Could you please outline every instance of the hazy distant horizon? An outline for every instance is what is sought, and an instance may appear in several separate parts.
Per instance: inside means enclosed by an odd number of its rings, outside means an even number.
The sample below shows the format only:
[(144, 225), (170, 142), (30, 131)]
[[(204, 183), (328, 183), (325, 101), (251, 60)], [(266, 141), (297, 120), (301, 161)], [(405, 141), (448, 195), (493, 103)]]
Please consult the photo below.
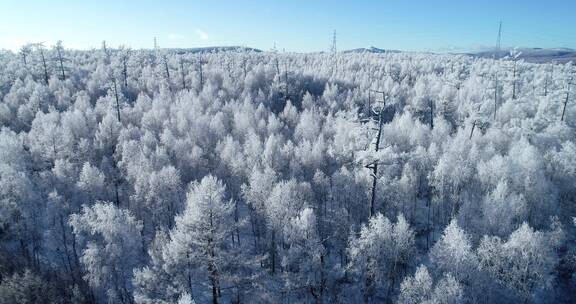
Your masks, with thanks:
[[(495, 46), (479, 46), (476, 48), (461, 49), (457, 48), (447, 48), (434, 50), (430, 49), (414, 50), (390, 48), (374, 45), (360, 46), (337, 50), (339, 52), (345, 52), (357, 50), (374, 48), (387, 51), (394, 51), (416, 53), (456, 54), (471, 54), (491, 51), (495, 50)], [(308, 51), (288, 50), (275, 48), (262, 49), (248, 45), (210, 45), (208, 46), (192, 46), (170, 47), (164, 47), (160, 46), (159, 49), (171, 50), (176, 49), (197, 49), (240, 48), (252, 49), (257, 51), (266, 52), (272, 51), (307, 54), (330, 52), (328, 49), (324, 50)], [(562, 47), (518, 46), (502, 46), (501, 50), (518, 49), (529, 49), (558, 50), (563, 49), (572, 51), (576, 51), (576, 48)], [(43, 41), (30, 41), (14, 48), (0, 48), (0, 50), (9, 51), (17, 53), (21, 47), (27, 44), (34, 44), (41, 43), (46, 47), (52, 47), (55, 43), (49, 44)], [(77, 51), (87, 51), (101, 49), (105, 39), (100, 44), (84, 48), (69, 47), (66, 43), (66, 41), (62, 41), (64, 48)], [(111, 45), (106, 42), (107, 48), (111, 49), (130, 48), (136, 50), (154, 50), (154, 46), (135, 48), (129, 45), (124, 44), (120, 45)]]

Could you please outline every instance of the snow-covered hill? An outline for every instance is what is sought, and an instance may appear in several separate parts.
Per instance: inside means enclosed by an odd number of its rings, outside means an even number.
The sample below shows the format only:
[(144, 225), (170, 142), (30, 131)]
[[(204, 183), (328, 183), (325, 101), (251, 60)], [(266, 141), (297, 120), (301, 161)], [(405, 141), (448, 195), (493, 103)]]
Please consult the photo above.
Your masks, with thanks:
[(191, 48), (182, 48), (174, 49), (177, 53), (181, 54), (188, 53), (209, 53), (230, 52), (245, 52), (249, 51), (254, 52), (263, 52), (260, 50), (255, 48), (239, 46), (209, 46), (211, 47)]
[[(517, 50), (521, 53), (520, 58), (528, 62), (539, 63), (549, 62), (564, 63), (571, 61), (576, 62), (576, 50), (568, 48), (518, 48)], [(497, 58), (502, 58), (510, 55), (510, 49), (504, 49), (497, 52), (491, 50), (470, 54), (474, 56), (485, 58), (492, 58), (496, 55)]]
[(398, 53), (401, 51), (395, 50), (391, 50), (383, 49), (372, 46), (365, 48), (358, 48), (342, 51), (345, 53)]

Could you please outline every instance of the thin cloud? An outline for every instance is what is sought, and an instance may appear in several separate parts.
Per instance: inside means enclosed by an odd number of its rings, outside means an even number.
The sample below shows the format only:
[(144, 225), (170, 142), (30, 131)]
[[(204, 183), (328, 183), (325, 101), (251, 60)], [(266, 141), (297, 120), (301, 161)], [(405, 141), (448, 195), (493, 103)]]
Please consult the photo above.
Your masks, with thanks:
[(184, 36), (180, 34), (175, 33), (171, 33), (168, 35), (168, 39), (171, 40), (180, 40), (184, 38)]
[(204, 31), (200, 29), (196, 29), (195, 33), (197, 34), (200, 40), (208, 40), (209, 38), (209, 34)]

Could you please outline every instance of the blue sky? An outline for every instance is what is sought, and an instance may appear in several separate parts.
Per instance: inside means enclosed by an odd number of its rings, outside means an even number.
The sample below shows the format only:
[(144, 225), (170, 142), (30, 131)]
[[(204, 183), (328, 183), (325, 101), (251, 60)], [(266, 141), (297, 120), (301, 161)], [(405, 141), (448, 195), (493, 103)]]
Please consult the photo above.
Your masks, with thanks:
[(112, 48), (122, 44), (137, 48), (152, 48), (154, 36), (161, 47), (195, 47), (219, 45), (242, 45), (268, 50), (276, 43), (278, 49), (289, 51), (324, 51), (330, 49), (332, 30), (337, 30), (338, 49), (345, 49), (373, 46), (390, 49), (444, 52), (474, 50), (495, 46), (498, 22), (503, 21), (502, 45), (513, 47), (565, 47), (576, 48), (576, 0), (518, 1), (495, 0), (459, 1), (446, 0), (378, 1), (271, 0), (267, 1), (256, 0), (152, 1), (105, 0), (47, 1), (1, 0), (0, 5), (0, 48), (16, 49), (24, 43), (42, 41), (49, 45), (61, 39), (65, 46), (73, 48), (99, 47), (104, 39)]

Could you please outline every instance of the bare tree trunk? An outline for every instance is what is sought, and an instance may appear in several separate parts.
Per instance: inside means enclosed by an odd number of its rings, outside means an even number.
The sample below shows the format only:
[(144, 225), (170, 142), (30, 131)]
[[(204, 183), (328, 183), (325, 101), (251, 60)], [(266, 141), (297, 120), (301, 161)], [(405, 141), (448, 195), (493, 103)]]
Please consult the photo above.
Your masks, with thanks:
[(235, 228), (236, 232), (236, 236), (238, 244), (239, 247), (241, 245), (240, 240), (239, 220), (239, 213), (238, 204), (238, 200), (235, 200), (234, 221), (235, 220), (236, 227)]
[(288, 101), (289, 97), (289, 92), (288, 75), (288, 66), (289, 65), (285, 64), (285, 100)]
[(66, 259), (70, 272), (70, 274), (73, 280), (76, 280), (76, 272), (72, 264), (72, 261), (68, 247), (68, 238), (66, 232), (66, 228), (62, 215), (59, 216), (59, 220), (60, 228), (62, 233), (62, 237), (63, 245), (66, 257)]
[(371, 195), (370, 208), (369, 217), (372, 217), (375, 213), (375, 201), (377, 182), (377, 177), (378, 165), (376, 162), (372, 167), (372, 176), (373, 180), (372, 184)]
[(430, 114), (430, 126), (431, 130), (433, 129), (434, 125), (434, 103), (432, 99), (429, 100)]
[(127, 81), (127, 62), (128, 58), (124, 57), (123, 60), (123, 71), (122, 71), (124, 82), (124, 87), (126, 87), (128, 86)]
[(276, 247), (275, 236), (276, 232), (274, 227), (272, 230), (271, 241), (271, 266), (272, 274), (275, 274), (276, 270)]
[(48, 85), (49, 83), (49, 78), (46, 61), (45, 58), (44, 53), (42, 48), (40, 48), (40, 53), (43, 65), (44, 72), (44, 76), (45, 84)]
[(255, 212), (252, 207), (249, 206), (250, 218), (251, 228), (253, 236), (253, 238), (254, 248), (256, 252), (260, 252), (259, 239), (259, 235), (257, 227), (258, 223), (257, 216)]
[(280, 78), (280, 71), (278, 58), (276, 56), (275, 61), (275, 63), (277, 74)]
[(516, 67), (517, 61), (516, 57), (514, 60), (513, 69), (513, 94), (512, 99), (516, 99), (516, 91), (517, 91), (516, 87), (517, 65)]
[(57, 50), (58, 57), (60, 65), (61, 72), (61, 76), (62, 80), (65, 80), (65, 72), (63, 64), (63, 59), (62, 55), (61, 51), (62, 52), (61, 48), (58, 47)]
[(213, 276), (211, 280), (212, 288), (212, 299), (213, 299), (212, 303), (214, 304), (218, 304), (218, 292), (217, 279), (214, 277)]
[(115, 78), (112, 78), (114, 94), (115, 94), (116, 107), (117, 113), (117, 118), (119, 122), (121, 122), (120, 107), (119, 103), (119, 99), (117, 87), (116, 80)]
[(495, 80), (494, 98), (494, 111), (493, 116), (495, 122), (496, 119), (497, 106), (498, 100), (498, 76), (496, 73)]
[(568, 86), (564, 103), (563, 108), (561, 119), (561, 121), (564, 121), (565, 113), (567, 105), (567, 104), (569, 100), (570, 91), (572, 83), (572, 79), (571, 77), (568, 83)]
[(119, 184), (117, 178), (115, 178), (114, 187), (115, 185), (115, 197), (116, 205), (119, 206), (120, 206), (119, 190), (118, 187), (119, 189)]
[[(371, 192), (370, 211), (369, 216), (372, 217), (375, 213), (375, 204), (376, 190), (377, 182), (378, 164), (376, 161), (371, 167), (373, 172), (372, 173), (373, 180)], [(375, 151), (378, 152), (379, 150), (379, 146), (380, 142), (383, 123), (383, 110), (381, 110), (379, 114), (379, 125), (378, 132), (375, 145)]]
[(427, 225), (426, 230), (427, 228), (426, 247), (427, 251), (430, 247), (431, 242), (430, 237), (431, 233), (433, 230), (433, 223), (431, 223), (431, 198), (431, 194), (429, 193), (426, 195), (428, 196), (427, 199)]
[[(369, 212), (370, 217), (375, 214), (375, 202), (377, 181), (378, 163), (376, 160), (374, 163), (366, 166), (366, 168), (372, 169), (373, 180), (372, 185), (371, 194), (371, 198)], [(384, 107), (386, 103), (386, 93), (383, 91), (374, 91), (382, 94), (383, 100), (383, 106), (380, 110), (378, 114), (378, 131), (376, 139), (375, 147), (375, 151), (378, 152), (380, 143), (383, 123)]]
[(368, 102), (367, 113), (367, 117), (370, 117), (372, 113), (371, 110), (372, 112), (371, 105), (371, 92), (369, 89), (368, 94)]
[(323, 301), (325, 285), (326, 285), (325, 270), (324, 272), (325, 262), (325, 255), (323, 254), (322, 253), (320, 261), (321, 263), (321, 272), (319, 296), (318, 297), (317, 303), (322, 303)]
[(547, 73), (545, 80), (544, 96), (547, 96), (548, 94), (548, 89), (549, 83), (551, 79), (551, 76), (553, 76), (553, 70), (554, 66), (552, 64), (549, 73)]
[(180, 69), (182, 84), (182, 89), (185, 90), (186, 90), (186, 83), (184, 67), (184, 61), (181, 57), (180, 59)]
[(476, 126), (476, 121), (474, 121), (472, 125), (471, 132), (469, 138), (470, 139), (472, 138), (474, 130)]
[[(210, 279), (212, 287), (212, 299), (213, 304), (218, 304), (218, 299), (220, 295), (219, 279), (219, 275), (217, 266), (213, 262), (215, 259), (215, 254), (214, 249), (215, 245), (213, 242), (214, 238), (212, 234), (209, 235), (207, 248), (209, 248), (209, 253), (212, 260), (213, 261), (209, 261), (208, 268), (210, 275)], [(209, 215), (210, 221), (210, 225), (209, 229), (213, 232), (213, 226), (214, 228), (213, 219), (213, 215), (211, 211)]]
[(187, 263), (187, 281), (190, 294), (193, 298), (193, 291), (192, 280), (191, 269), (191, 265), (190, 260), (189, 253), (186, 253)]
[(243, 65), (244, 79), (246, 78), (247, 74), (247, 60), (245, 57), (243, 60)]
[(164, 56), (164, 63), (165, 73), (168, 83), (169, 85), (170, 83), (170, 75), (169, 68), (167, 60), (167, 58), (168, 57)]
[(102, 40), (102, 50), (106, 56), (107, 58), (108, 59), (109, 59), (108, 56), (109, 58), (108, 54), (109, 55), (105, 39), (103, 42)]
[(200, 83), (201, 89), (202, 89), (204, 85), (203, 72), (203, 66), (204, 62), (201, 55), (200, 54), (199, 61), (199, 71)]
[(566, 96), (563, 106), (563, 109), (561, 117), (561, 121), (564, 121), (565, 113), (569, 97), (569, 91), (568, 93), (567, 91)]

